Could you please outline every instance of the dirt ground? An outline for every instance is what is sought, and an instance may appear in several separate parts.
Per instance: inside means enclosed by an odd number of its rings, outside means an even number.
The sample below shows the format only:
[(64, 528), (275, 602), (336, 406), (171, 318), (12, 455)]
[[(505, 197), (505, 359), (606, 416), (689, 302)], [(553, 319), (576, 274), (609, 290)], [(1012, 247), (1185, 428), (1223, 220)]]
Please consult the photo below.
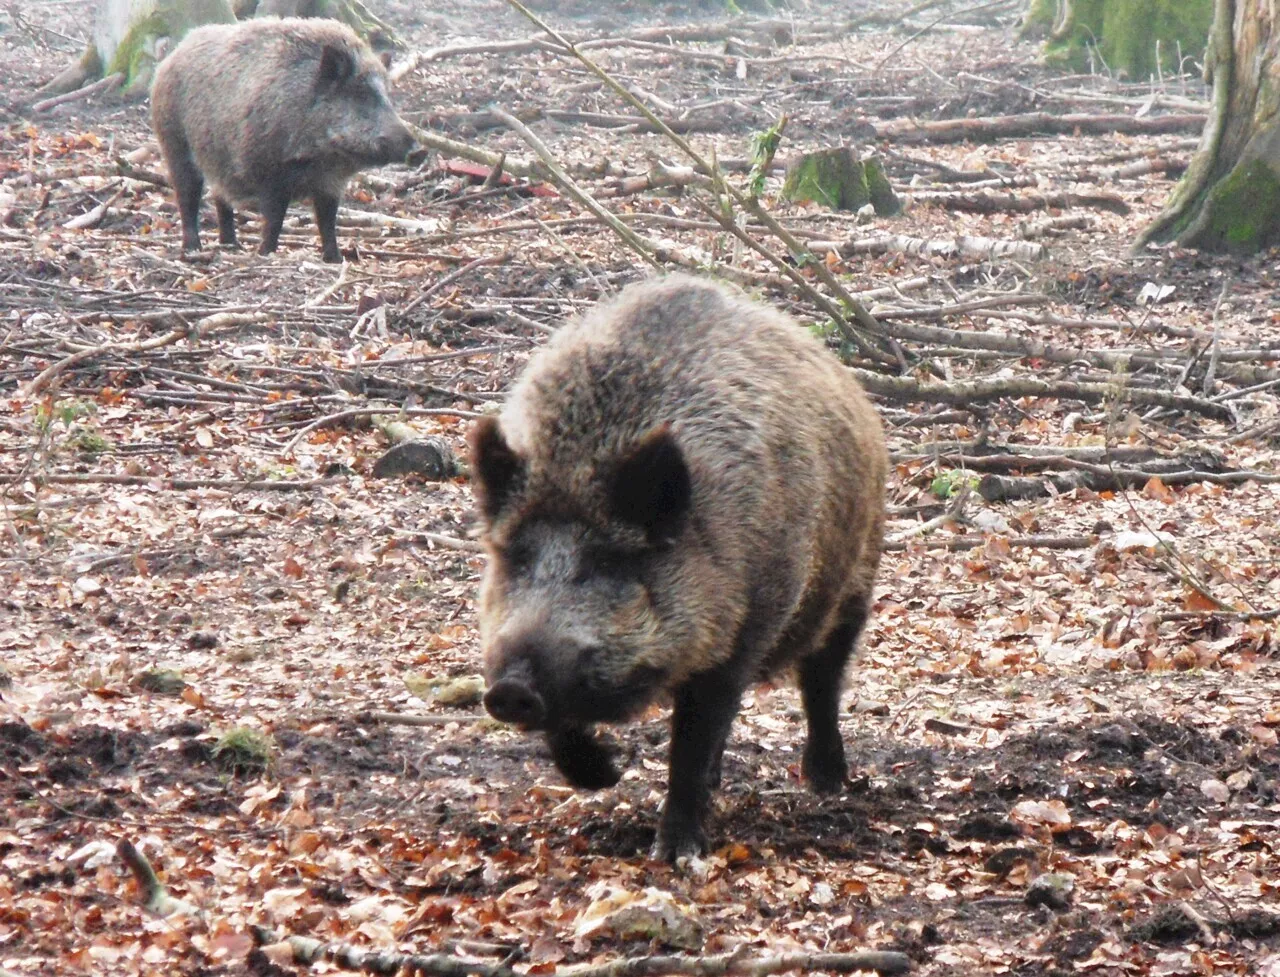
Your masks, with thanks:
[[(1198, 132), (1038, 135), (981, 144), (879, 139), (889, 176), (904, 193), (930, 189), (942, 169), (1037, 177), (1038, 192), (1113, 193), (1126, 209), (1056, 209), (1088, 220), (1049, 239), (1044, 260), (867, 251), (827, 263), (853, 293), (922, 278), (919, 290), (868, 302), (916, 309), (1002, 295), (1007, 303), (923, 320), (962, 330), (1001, 330), (1064, 347), (1187, 349), (1186, 387), (1198, 390), (1209, 342), (1259, 353), (1256, 382), (1233, 386), (1234, 420), (1023, 396), (947, 408), (880, 397), (894, 454), (889, 535), (876, 609), (844, 701), (851, 785), (836, 799), (807, 794), (798, 774), (803, 725), (798, 696), (787, 684), (754, 690), (731, 737), (706, 860), (681, 872), (648, 859), (666, 774), (664, 710), (611, 731), (630, 767), (616, 789), (579, 794), (560, 781), (541, 742), (489, 721), (461, 680), (481, 670), (474, 609), (482, 563), (466, 479), (374, 478), (385, 438), (366, 424), (307, 425), (339, 411), (386, 403), (444, 411), (405, 419), (463, 453), (466, 417), (498, 399), (550, 327), (645, 272), (630, 250), (570, 201), (520, 182), (484, 189), (434, 156), (353, 180), (346, 206), (420, 222), (415, 231), (339, 221), (349, 265), (323, 266), (307, 209), (294, 207), (277, 255), (210, 250), (183, 260), (175, 210), (164, 186), (120, 178), (114, 160), (150, 142), (145, 104), (77, 100), (39, 116), (13, 105), (0, 132), (0, 868), (0, 972), (19, 974), (280, 974), (295, 967), (251, 950), (249, 926), (406, 952), (445, 950), (534, 972), (668, 948), (578, 928), (600, 885), (669, 891), (703, 929), (700, 953), (901, 950), (917, 973), (1280, 974), (1280, 629), (1278, 466), (1276, 254), (1228, 258), (1161, 249), (1130, 258), (1127, 246), (1168, 197), (1179, 169), (1100, 177), (1132, 159), (1188, 159)], [(724, 55), (724, 40), (593, 51), (613, 75), (698, 123), (690, 142), (724, 160), (747, 156), (749, 136), (788, 114), (782, 157), (833, 143), (874, 143), (877, 125), (1034, 112), (1172, 115), (1206, 95), (1192, 75), (1151, 85), (1046, 70), (1006, 10), (847, 31), (812, 30), (864, 11), (863, 5), (800, 3), (774, 20), (797, 31), (794, 45), (745, 32), (744, 58)], [(528, 49), (422, 59), (394, 92), (405, 118), (437, 134), (525, 159), (529, 148), (486, 111), (577, 113), (530, 123), (561, 161), (643, 175), (656, 161), (685, 162), (664, 136), (593, 123), (587, 114), (631, 113), (575, 60)], [(981, 439), (1019, 447), (1195, 449), (1262, 477), (1072, 490), (1020, 501), (972, 502), (953, 522), (910, 534), (947, 510), (936, 489), (960, 467), (946, 457)], [(714, 229), (690, 198), (667, 189), (605, 200), (646, 232), (707, 266), (756, 276), (758, 294), (813, 322), (817, 312), (775, 272)], [(88, 0), (50, 0), (0, 10), (0, 92), (19, 100), (75, 57), (93, 14)], [(1009, 239), (1038, 214), (960, 212), (925, 203), (867, 226), (815, 206), (781, 203), (773, 176), (765, 200), (789, 227), (833, 240), (880, 231), (932, 240), (967, 235)], [(536, 36), (535, 28), (503, 2), (374, 3), (412, 49)], [(723, 4), (581, 3), (541, 4), (554, 23), (581, 36), (616, 37), (644, 26), (724, 25)], [(230, 311), (235, 328), (142, 351), (112, 347), (30, 394), (39, 372), (83, 346), (145, 342), (182, 322)], [(942, 346), (930, 353), (959, 379), (991, 373), (1114, 382), (1043, 358), (986, 359)], [(202, 911), (153, 914), (114, 847), (127, 839), (144, 852), (172, 894)], [(229, 768), (219, 737), (240, 726), (268, 733), (275, 748), (264, 771)], [(1043, 296), (1059, 325), (999, 317), (1026, 295)], [(947, 549), (949, 537), (980, 538), (972, 549)], [(91, 228), (73, 223), (106, 202)]]

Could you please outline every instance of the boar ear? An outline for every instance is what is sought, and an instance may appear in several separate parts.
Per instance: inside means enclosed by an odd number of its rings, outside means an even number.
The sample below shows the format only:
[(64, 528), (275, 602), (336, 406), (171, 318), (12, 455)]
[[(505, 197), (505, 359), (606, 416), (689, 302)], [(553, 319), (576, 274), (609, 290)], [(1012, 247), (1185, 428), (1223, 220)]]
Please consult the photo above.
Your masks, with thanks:
[(354, 72), (355, 66), (350, 51), (341, 46), (333, 44), (326, 44), (322, 51), (318, 73), (318, 84), (322, 87), (335, 87), (339, 86), (350, 78)]
[(503, 507), (524, 476), (524, 464), (507, 443), (501, 431), (497, 418), (487, 415), (477, 420), (468, 434), (472, 472), (472, 490), (481, 512), (491, 520)]
[(669, 424), (664, 423), (650, 430), (633, 450), (622, 459), (612, 477), (609, 492), (610, 507), (613, 515), (623, 521), (642, 528), (653, 541), (669, 538), (677, 532), (689, 508), (692, 497), (692, 481), (684, 456), (671, 431)]

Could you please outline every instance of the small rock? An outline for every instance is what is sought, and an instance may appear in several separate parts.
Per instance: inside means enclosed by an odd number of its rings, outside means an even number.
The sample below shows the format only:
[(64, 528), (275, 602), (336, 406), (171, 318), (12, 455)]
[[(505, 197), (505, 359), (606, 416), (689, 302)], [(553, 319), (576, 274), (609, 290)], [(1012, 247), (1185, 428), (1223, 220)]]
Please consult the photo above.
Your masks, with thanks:
[(601, 882), (589, 888), (585, 894), (592, 900), (579, 917), (574, 932), (580, 938), (608, 934), (622, 940), (637, 940), (656, 941), (669, 947), (693, 950), (700, 948), (703, 942), (704, 931), (691, 906), (681, 904), (669, 893), (650, 886), (637, 893)]
[(1208, 798), (1218, 803), (1226, 803), (1230, 798), (1230, 789), (1226, 784), (1219, 780), (1210, 778), (1203, 781), (1200, 785), (1201, 792)]
[(188, 637), (188, 644), (190, 648), (200, 650), (214, 649), (218, 643), (217, 635), (212, 632), (206, 631), (194, 631)]
[(74, 590), (79, 594), (83, 596), (95, 596), (101, 594), (105, 589), (101, 581), (94, 577), (85, 575), (78, 578), (74, 584)]
[(890, 712), (889, 706), (882, 702), (867, 698), (858, 698), (851, 707), (851, 711), (862, 714), (880, 716), (887, 716)]
[(386, 451), (374, 465), (372, 472), (375, 477), (382, 478), (416, 473), (429, 480), (441, 480), (453, 477), (458, 471), (457, 461), (449, 445), (441, 438), (431, 437), (427, 439), (407, 441), (395, 445)]
[(1056, 873), (1046, 873), (1033, 880), (1027, 889), (1024, 899), (1029, 907), (1045, 906), (1057, 910), (1065, 910), (1070, 906), (1074, 891), (1074, 879), (1068, 875)]
[(136, 678), (135, 683), (140, 689), (160, 695), (174, 696), (179, 695), (183, 692), (187, 685), (182, 675), (173, 669), (153, 668), (142, 673)]
[(479, 675), (466, 675), (444, 682), (435, 689), (434, 701), (440, 705), (453, 708), (467, 708), (480, 704), (486, 686), (483, 677)]

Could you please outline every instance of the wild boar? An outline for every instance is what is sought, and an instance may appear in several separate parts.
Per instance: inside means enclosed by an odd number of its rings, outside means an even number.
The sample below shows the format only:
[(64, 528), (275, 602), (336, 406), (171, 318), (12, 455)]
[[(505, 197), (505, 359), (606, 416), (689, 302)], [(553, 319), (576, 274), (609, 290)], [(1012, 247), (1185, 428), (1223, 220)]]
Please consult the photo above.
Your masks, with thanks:
[(719, 284), (679, 275), (630, 287), (574, 324), (565, 325), (530, 362), (498, 417), (481, 418), (469, 433), (473, 480), (489, 561), (480, 590), (479, 614), (487, 683), (484, 705), (495, 718), (546, 734), (555, 763), (570, 783), (587, 788), (610, 786), (619, 778), (609, 751), (593, 736), (592, 723), (624, 721), (660, 697), (673, 699), (667, 797), (653, 853), (669, 860), (706, 851), (705, 817), (730, 727), (748, 686), (794, 665), (809, 725), (801, 770), (817, 792), (840, 791), (848, 774), (837, 720), (842, 674), (867, 619), (881, 543), (887, 461), (880, 420), (855, 380), (821, 344), (791, 319)]
[(152, 90), (152, 121), (176, 194), (182, 222), (184, 251), (199, 250), (199, 210), (205, 179), (211, 184), (222, 245), (237, 243), (233, 204), (256, 206), (264, 220), (259, 254), (274, 252), (289, 202), (309, 198), (312, 202), (325, 262), (341, 261), (336, 234), (336, 212), (348, 178), (361, 169), (403, 160), (416, 142), (387, 99), (385, 66), (350, 28), (330, 20), (269, 18), (228, 25), (206, 25), (192, 30), (160, 64)]

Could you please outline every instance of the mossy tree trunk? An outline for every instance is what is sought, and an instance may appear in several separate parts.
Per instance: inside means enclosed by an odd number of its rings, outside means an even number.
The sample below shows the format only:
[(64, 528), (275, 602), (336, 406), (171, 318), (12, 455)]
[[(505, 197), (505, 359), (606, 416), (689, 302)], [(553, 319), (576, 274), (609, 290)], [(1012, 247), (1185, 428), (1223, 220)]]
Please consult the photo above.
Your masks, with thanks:
[(1136, 245), (1174, 240), (1182, 246), (1249, 254), (1280, 243), (1280, 18), (1274, 0), (1216, 0), (1207, 67), (1213, 82), (1212, 110), (1195, 157), (1160, 216), (1143, 232)]
[(1135, 80), (1144, 80), (1166, 73), (1180, 73), (1190, 62), (1198, 62), (1204, 51), (1212, 17), (1213, 0), (1031, 0), (1023, 25), (1024, 35), (1047, 34), (1044, 52), (1046, 61), (1076, 70), (1091, 69), (1121, 74)]
[(398, 47), (393, 31), (372, 14), (361, 0), (186, 0), (98, 0), (92, 39), (81, 58), (40, 90), (40, 96), (68, 92), (103, 77), (121, 74), (125, 93), (138, 96), (148, 90), (156, 62), (193, 27), (208, 23), (230, 23), (241, 17), (253, 15), (260, 6), (265, 14), (333, 17), (349, 24), (377, 47)]

